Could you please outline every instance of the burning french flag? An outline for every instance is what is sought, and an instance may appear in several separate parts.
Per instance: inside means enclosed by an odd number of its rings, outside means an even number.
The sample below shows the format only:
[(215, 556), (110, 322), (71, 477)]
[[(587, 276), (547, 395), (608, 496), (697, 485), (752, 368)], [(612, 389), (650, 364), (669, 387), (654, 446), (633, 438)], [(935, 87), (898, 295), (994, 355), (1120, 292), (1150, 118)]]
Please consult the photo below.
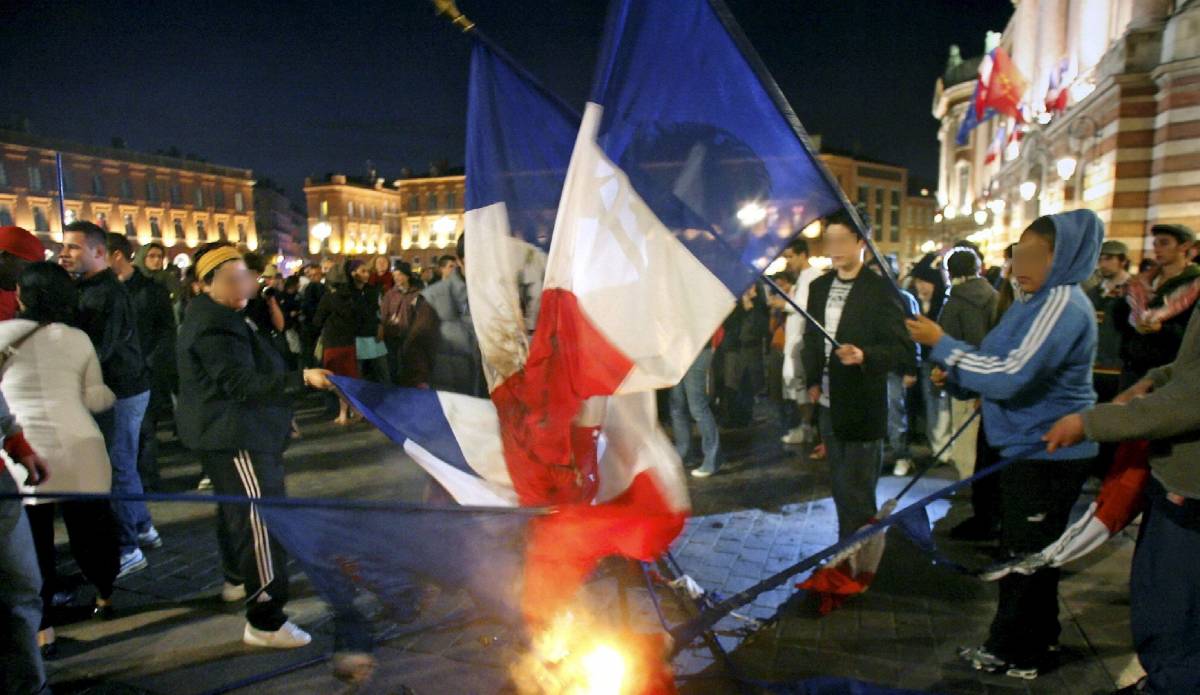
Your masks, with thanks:
[[(743, 293), (801, 229), (847, 203), (815, 156), (796, 117), (721, 3), (707, 0), (616, 0), (610, 11), (590, 100), (581, 119), (482, 37), (472, 53), (467, 158), (466, 274), (472, 315), (488, 379), (491, 400), (336, 379), (340, 391), (464, 506), (487, 508), (483, 518), (493, 520), (496, 507), (534, 507), (550, 512), (521, 515), (519, 539), (494, 545), (505, 556), (503, 578), (518, 585), (520, 612), (533, 631), (553, 623), (601, 558), (616, 554), (650, 561), (676, 538), (690, 509), (681, 461), (657, 422), (653, 390), (676, 384)], [(492, 550), (476, 542), (476, 565)], [(339, 568), (367, 566), (362, 557)], [(396, 538), (397, 555), (411, 544)], [(425, 556), (430, 563), (464, 563)]]

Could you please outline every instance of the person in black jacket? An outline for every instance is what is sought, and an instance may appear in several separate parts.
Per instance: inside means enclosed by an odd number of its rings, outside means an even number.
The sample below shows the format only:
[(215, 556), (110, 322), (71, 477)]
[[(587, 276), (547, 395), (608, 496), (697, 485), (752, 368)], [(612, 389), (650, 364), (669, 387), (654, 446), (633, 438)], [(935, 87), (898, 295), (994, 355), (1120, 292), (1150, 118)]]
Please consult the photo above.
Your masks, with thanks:
[(864, 268), (865, 245), (847, 211), (839, 211), (824, 220), (824, 247), (832, 262), (833, 271), (815, 280), (810, 285), (807, 310), (816, 322), (824, 326), (841, 344), (835, 351), (811, 321), (807, 323), (802, 355), (810, 401), (819, 404), (819, 424), (831, 471), (833, 497), (837, 511), (839, 539), (849, 536), (876, 515), (876, 486), (882, 463), (883, 441), (887, 433), (887, 376), (892, 370), (910, 373), (915, 370), (915, 350), (903, 324), (904, 314), (895, 292), (888, 280)]
[[(89, 335), (98, 355), (105, 383), (116, 394), (117, 400), (112, 410), (97, 415), (96, 420), (105, 438), (112, 469), (112, 493), (143, 494), (143, 488), (137, 467), (141, 426), (150, 398), (150, 386), (130, 294), (108, 265), (107, 232), (91, 222), (77, 221), (65, 226), (60, 264), (76, 278), (81, 300), (77, 316), (78, 327)], [(113, 509), (118, 521), (121, 553), (119, 577), (145, 568), (149, 564), (140, 547), (160, 547), (162, 543), (145, 502), (113, 501)]]
[(315, 354), (315, 350), (320, 333), (320, 328), (315, 325), (314, 321), (318, 308), (327, 288), (324, 282), (324, 273), (320, 264), (310, 264), (303, 269), (303, 273), (308, 279), (308, 283), (301, 288), (299, 298), (300, 309), (299, 322), (299, 330), (301, 341), (301, 362), (304, 367), (311, 367), (316, 366), (320, 363)]
[(109, 232), (107, 242), (110, 266), (124, 285), (130, 296), (140, 342), (139, 346), (146, 361), (151, 384), (150, 399), (140, 430), (138, 465), (139, 474), (146, 489), (153, 490), (159, 486), (160, 478), (157, 461), (158, 442), (156, 434), (159, 421), (169, 416), (175, 379), (175, 347), (176, 325), (170, 292), (165, 285), (153, 279), (133, 264), (133, 245), (124, 234)]
[[(178, 431), (185, 446), (197, 452), (217, 494), (250, 497), (279, 497), (285, 495), (282, 453), (289, 438), (293, 399), (307, 387), (330, 389), (329, 372), (320, 369), (286, 372), (281, 355), (247, 321), (243, 313), (249, 297), (256, 293), (256, 284), (242, 257), (232, 245), (218, 242), (200, 247), (193, 262), (204, 291), (190, 302), (179, 335), (177, 352), (179, 375)], [(244, 582), (247, 622), (242, 641), (253, 646), (292, 648), (308, 644), (310, 635), (289, 621), (283, 610), (289, 594), (284, 550), (270, 534), (252, 505), (219, 505), (217, 530), (228, 590)]]

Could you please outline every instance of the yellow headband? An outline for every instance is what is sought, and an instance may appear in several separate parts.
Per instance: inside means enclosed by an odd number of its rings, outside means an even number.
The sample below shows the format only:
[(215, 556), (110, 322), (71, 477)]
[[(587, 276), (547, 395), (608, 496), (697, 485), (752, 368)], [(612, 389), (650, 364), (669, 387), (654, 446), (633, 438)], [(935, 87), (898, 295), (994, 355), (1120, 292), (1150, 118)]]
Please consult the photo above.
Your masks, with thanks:
[(222, 246), (205, 253), (196, 264), (196, 276), (202, 280), (212, 271), (225, 262), (243, 259), (242, 255), (233, 247), (229, 246)]

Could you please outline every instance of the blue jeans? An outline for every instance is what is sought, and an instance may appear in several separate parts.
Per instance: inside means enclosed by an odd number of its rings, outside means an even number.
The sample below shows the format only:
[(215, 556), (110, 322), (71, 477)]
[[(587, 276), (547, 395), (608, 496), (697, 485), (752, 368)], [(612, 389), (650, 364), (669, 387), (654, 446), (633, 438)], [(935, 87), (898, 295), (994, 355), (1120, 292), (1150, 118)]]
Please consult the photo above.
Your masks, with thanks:
[(1200, 572), (1195, 559), (1200, 550), (1200, 500), (1187, 500), (1181, 505), (1167, 499), (1166, 491), (1157, 479), (1151, 478), (1147, 491), (1150, 503), (1144, 513), (1132, 565), (1131, 580), (1131, 626), (1134, 644), (1140, 660), (1147, 672), (1151, 693), (1200, 693), (1200, 626), (1196, 610), (1200, 603)]
[(887, 375), (887, 396), (888, 408), (887, 431), (887, 449), (886, 456), (893, 461), (900, 459), (907, 459), (911, 457), (908, 444), (908, 432), (907, 395), (903, 382), (904, 377), (901, 373), (892, 372)]
[[(47, 681), (40, 650), (37, 644), (37, 635), (42, 618), (41, 579), (34, 545), (27, 518), (18, 499), (0, 500), (0, 625), (4, 626), (0, 634), (0, 653), (4, 654), (4, 665), (0, 669), (0, 693), (38, 693)], [(0, 471), (0, 493), (17, 493), (16, 485), (6, 471)]]
[[(134, 396), (118, 399), (112, 409), (96, 416), (96, 420), (104, 436), (112, 469), (112, 492), (120, 494), (143, 494), (143, 487), (137, 468), (141, 425), (150, 397), (150, 392), (146, 391)], [(145, 503), (140, 501), (122, 501), (114, 500), (112, 504), (117, 523), (120, 552), (125, 555), (138, 547), (137, 535), (151, 528), (151, 516)]]
[(949, 397), (946, 391), (934, 385), (930, 378), (934, 364), (927, 359), (921, 366), (920, 383), (926, 418), (926, 434), (932, 455), (942, 454), (937, 460), (944, 463), (949, 460), (949, 451), (946, 447), (950, 439), (950, 410)]
[(696, 421), (701, 437), (701, 447), (704, 459), (702, 469), (715, 473), (720, 464), (720, 451), (719, 430), (712, 411), (706, 388), (709, 368), (712, 360), (712, 348), (704, 348), (677, 385), (672, 387), (670, 393), (670, 406), (672, 427), (676, 449), (682, 459), (687, 459), (691, 446), (691, 429), (689, 415)]

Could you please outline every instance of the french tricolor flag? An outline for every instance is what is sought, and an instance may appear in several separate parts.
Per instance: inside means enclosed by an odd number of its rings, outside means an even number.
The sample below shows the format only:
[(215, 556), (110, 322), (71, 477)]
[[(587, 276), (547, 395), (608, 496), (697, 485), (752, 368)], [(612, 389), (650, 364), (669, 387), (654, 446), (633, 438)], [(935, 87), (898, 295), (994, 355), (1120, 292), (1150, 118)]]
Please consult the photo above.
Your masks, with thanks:
[(472, 316), (487, 370), (492, 401), (439, 393), (396, 395), (393, 389), (338, 381), (347, 396), (397, 441), (463, 505), (553, 506), (555, 513), (533, 518), (526, 538), (523, 609), (530, 621), (547, 620), (572, 595), (599, 559), (614, 554), (648, 560), (662, 553), (679, 532), (690, 509), (681, 462), (656, 421), (653, 391), (677, 383), (732, 307), (788, 242), (809, 223), (846, 205), (844, 198), (811, 150), (800, 124), (721, 3), (707, 0), (616, 0), (610, 10), (591, 97), (580, 120), (493, 46), (478, 42), (472, 60), (467, 159), (466, 269)]

